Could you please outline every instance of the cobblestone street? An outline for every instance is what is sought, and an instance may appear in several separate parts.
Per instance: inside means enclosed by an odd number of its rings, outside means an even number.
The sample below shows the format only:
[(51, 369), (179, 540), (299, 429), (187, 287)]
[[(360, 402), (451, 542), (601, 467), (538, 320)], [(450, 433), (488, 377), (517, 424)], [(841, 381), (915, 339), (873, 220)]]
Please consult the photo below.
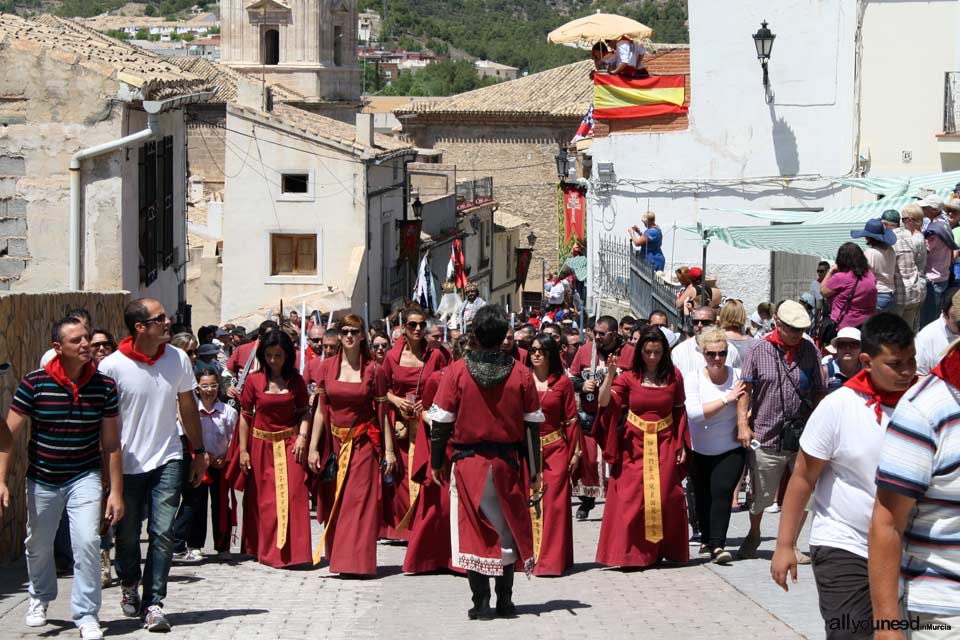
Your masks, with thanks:
[[(405, 576), (400, 571), (405, 547), (392, 544), (379, 545), (380, 577), (369, 580), (342, 579), (330, 575), (327, 569), (273, 570), (251, 560), (221, 564), (212, 558), (202, 564), (173, 566), (165, 608), (173, 626), (171, 638), (380, 638), (422, 638), (431, 635), (447, 638), (514, 635), (524, 638), (588, 637), (713, 638), (822, 638), (823, 632), (810, 567), (800, 567), (799, 583), (785, 594), (771, 582), (768, 569), (779, 515), (767, 514), (764, 524), (764, 540), (757, 560), (737, 561), (725, 568), (694, 560), (688, 565), (633, 571), (602, 569), (593, 562), (603, 505), (598, 505), (587, 522), (575, 522), (576, 566), (571, 574), (562, 578), (517, 578), (514, 597), (520, 616), (512, 621), (468, 622), (469, 591), (464, 579), (450, 575)], [(49, 608), (49, 626), (31, 630), (22, 623), (27, 600), (22, 569), (0, 571), (0, 638), (78, 637), (69, 615), (70, 579), (59, 580), (60, 596)], [(121, 617), (118, 587), (105, 589), (101, 616), (107, 637), (156, 637), (142, 630), (138, 621)], [(728, 545), (734, 551), (748, 527), (747, 513), (734, 513)], [(800, 538), (805, 549), (806, 531)], [(320, 533), (315, 524), (314, 540)]]

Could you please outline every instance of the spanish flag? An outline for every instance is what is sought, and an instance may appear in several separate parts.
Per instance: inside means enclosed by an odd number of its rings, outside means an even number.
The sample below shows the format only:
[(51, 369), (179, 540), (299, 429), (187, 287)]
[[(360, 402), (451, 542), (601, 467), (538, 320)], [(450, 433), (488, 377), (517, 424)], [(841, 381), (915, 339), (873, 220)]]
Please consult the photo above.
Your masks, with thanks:
[(639, 118), (665, 114), (686, 113), (689, 109), (685, 104), (685, 76), (681, 75), (653, 76), (645, 78), (627, 78), (616, 75), (596, 73), (594, 79), (594, 118), (598, 120), (605, 119)]

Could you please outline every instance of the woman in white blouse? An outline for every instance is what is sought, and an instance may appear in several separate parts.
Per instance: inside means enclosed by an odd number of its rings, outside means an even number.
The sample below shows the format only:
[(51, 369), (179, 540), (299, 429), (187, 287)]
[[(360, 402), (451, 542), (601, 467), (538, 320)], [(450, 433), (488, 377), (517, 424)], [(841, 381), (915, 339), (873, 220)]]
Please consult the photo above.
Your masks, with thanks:
[(702, 332), (697, 339), (707, 365), (685, 378), (686, 407), (691, 435), (693, 454), (691, 465), (691, 474), (694, 484), (695, 505), (701, 536), (700, 557), (710, 557), (714, 563), (723, 564), (732, 561), (732, 555), (724, 549), (731, 511), (733, 492), (742, 474), (747, 451), (737, 442), (737, 400), (744, 392), (744, 384), (740, 378), (740, 370), (726, 365), (728, 349), (727, 337), (719, 327), (710, 327)]

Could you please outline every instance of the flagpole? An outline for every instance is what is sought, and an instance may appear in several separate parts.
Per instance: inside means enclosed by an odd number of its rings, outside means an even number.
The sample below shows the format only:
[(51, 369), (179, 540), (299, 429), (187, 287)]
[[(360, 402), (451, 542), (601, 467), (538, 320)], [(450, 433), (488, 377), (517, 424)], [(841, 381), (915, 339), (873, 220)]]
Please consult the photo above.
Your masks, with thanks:
[(306, 332), (306, 312), (305, 301), (301, 302), (300, 325), (300, 361), (299, 372), (302, 374), (305, 368), (305, 358), (307, 337)]

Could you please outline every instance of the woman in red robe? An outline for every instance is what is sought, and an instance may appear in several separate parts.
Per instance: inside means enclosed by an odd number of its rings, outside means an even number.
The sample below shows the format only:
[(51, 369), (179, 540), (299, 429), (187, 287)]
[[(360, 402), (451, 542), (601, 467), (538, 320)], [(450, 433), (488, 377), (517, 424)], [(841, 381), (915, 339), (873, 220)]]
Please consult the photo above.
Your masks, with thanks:
[[(332, 439), (332, 450), (337, 456), (337, 473), (334, 497), (324, 529), (321, 544), (314, 556), (314, 563), (319, 562), (321, 553), (328, 558), (330, 572), (351, 575), (376, 575), (377, 567), (376, 545), (381, 521), (379, 436), (386, 385), (383, 368), (370, 358), (363, 320), (352, 313), (340, 322), (341, 350), (337, 355), (324, 361), (317, 381), (319, 406), (315, 414), (309, 449), (309, 466), (314, 473), (321, 473), (327, 461), (320, 454), (321, 442), (325, 442), (328, 428)], [(385, 473), (393, 473), (396, 462), (390, 430), (384, 429)]]
[(689, 560), (687, 514), (681, 481), (685, 475), (686, 454), (690, 444), (684, 403), (685, 399), (682, 376), (672, 363), (667, 340), (658, 327), (647, 327), (642, 332), (636, 347), (632, 367), (614, 378), (612, 365), (598, 392), (599, 416), (604, 461), (612, 465), (596, 558), (597, 563), (609, 566), (644, 567), (653, 565), (662, 559), (683, 563)]
[(410, 452), (416, 448), (416, 432), (419, 426), (423, 403), (424, 385), (432, 373), (448, 365), (448, 357), (442, 349), (431, 347), (426, 339), (426, 312), (417, 305), (410, 305), (401, 313), (404, 319), (403, 334), (386, 356), (383, 367), (387, 382), (387, 399), (392, 409), (389, 424), (394, 426), (397, 459), (397, 471), (394, 475), (392, 483), (385, 482), (383, 488), (384, 538), (410, 540), (409, 527), (420, 485), (413, 480), (410, 462)]
[[(461, 571), (453, 568), (451, 556), (449, 492), (432, 480), (429, 471), (430, 454), (429, 421), (425, 411), (421, 415), (420, 429), (416, 437), (415, 453), (411, 460), (413, 481), (420, 483), (420, 492), (414, 507), (414, 514), (410, 526), (410, 536), (403, 564), (403, 572), (412, 574), (429, 572), (447, 569)], [(444, 373), (442, 370), (433, 372), (424, 386), (423, 405), (428, 408), (432, 405)], [(461, 334), (453, 344), (453, 361), (460, 361), (471, 348), (472, 336)], [(448, 446), (448, 457), (453, 455), (452, 446)]]
[(531, 368), (545, 421), (540, 424), (541, 456), (543, 490), (539, 517), (535, 509), (531, 508), (536, 563), (533, 573), (538, 576), (561, 576), (573, 563), (573, 543), (571, 503), (571, 474), (579, 464), (581, 442), (573, 384), (564, 371), (558, 343), (550, 334), (542, 333), (534, 339), (530, 348), (527, 363)]
[[(240, 397), (241, 410), (237, 437), (238, 465), (245, 477), (244, 487), (243, 531), (241, 545), (243, 552), (255, 555), (260, 563), (277, 568), (308, 563), (311, 558), (309, 499), (306, 481), (306, 450), (309, 425), (307, 388), (300, 374), (296, 371), (294, 346), (289, 337), (281, 331), (273, 331), (260, 340), (256, 354), (261, 370), (249, 374)], [(286, 500), (276, 498), (285, 494)]]

